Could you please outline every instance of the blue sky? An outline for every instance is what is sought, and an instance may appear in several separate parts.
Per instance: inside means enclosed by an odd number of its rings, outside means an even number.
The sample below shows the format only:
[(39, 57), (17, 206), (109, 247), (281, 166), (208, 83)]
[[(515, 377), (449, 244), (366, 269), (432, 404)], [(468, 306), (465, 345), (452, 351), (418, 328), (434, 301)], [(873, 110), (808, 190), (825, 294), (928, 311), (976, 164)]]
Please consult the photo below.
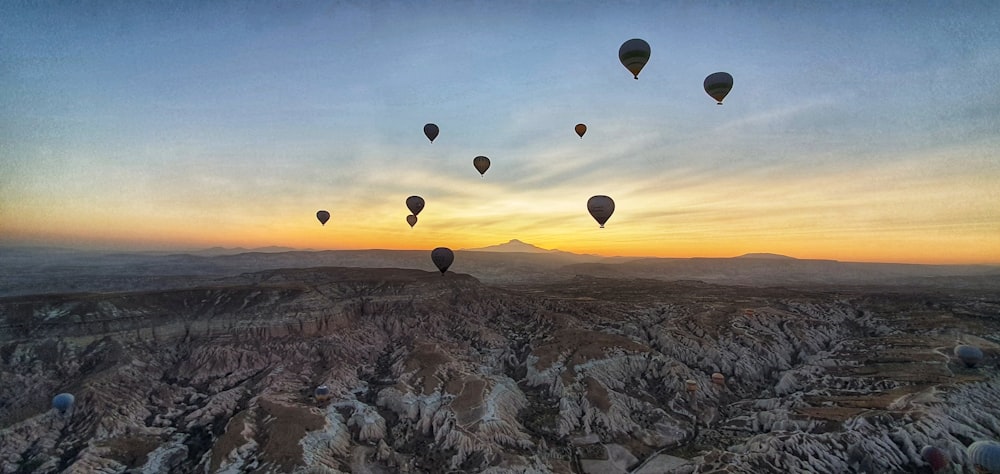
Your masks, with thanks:
[[(1000, 47), (1000, 6), (995, 2), (770, 2), (485, 2), (123, 2), (5, 2), (0, 11), (0, 243), (139, 248), (281, 245), (304, 248), (418, 248), (483, 246), (516, 238), (549, 248), (622, 255), (727, 256), (756, 250), (844, 260), (1000, 262)], [(637, 82), (618, 62), (617, 47), (633, 36), (647, 40), (653, 53)], [(729, 71), (736, 80), (725, 106), (717, 107), (701, 88), (706, 74)], [(599, 234), (583, 203), (594, 193), (615, 197), (617, 212)], [(405, 224), (404, 198), (412, 193), (429, 201), (415, 229)], [(481, 179), (470, 164), (475, 155), (490, 156), (494, 166)], [(432, 145), (421, 134), (424, 122), (437, 122), (442, 134)], [(330, 209), (332, 222), (320, 228), (312, 215), (320, 208)], [(579, 121), (590, 127), (582, 140), (572, 130)]]

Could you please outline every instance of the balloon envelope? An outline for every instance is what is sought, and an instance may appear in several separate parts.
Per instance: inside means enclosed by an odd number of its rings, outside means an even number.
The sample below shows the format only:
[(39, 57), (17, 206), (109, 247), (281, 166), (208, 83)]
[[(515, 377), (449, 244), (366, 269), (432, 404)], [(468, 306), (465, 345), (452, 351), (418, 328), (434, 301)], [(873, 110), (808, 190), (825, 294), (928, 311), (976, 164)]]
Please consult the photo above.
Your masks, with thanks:
[(70, 409), (73, 405), (75, 401), (75, 397), (69, 393), (60, 393), (53, 398), (52, 403), (52, 407), (61, 412), (64, 412)]
[(731, 75), (725, 72), (716, 72), (706, 77), (703, 84), (706, 93), (716, 100), (718, 105), (722, 105), (723, 100), (731, 90), (733, 86), (733, 79)]
[(317, 220), (318, 219), (321, 223), (322, 225), (326, 225), (325, 224), (330, 218), (330, 213), (325, 210), (321, 210), (316, 213)]
[(942, 470), (950, 464), (947, 454), (938, 447), (927, 445), (922, 448), (921, 453), (922, 459), (929, 464), (932, 470), (936, 472)]
[(958, 358), (968, 367), (973, 367), (983, 359), (983, 353), (978, 347), (967, 345), (959, 345), (954, 348), (954, 355)]
[(993, 474), (1000, 474), (1000, 443), (993, 441), (976, 441), (969, 446), (966, 451), (970, 461), (974, 467), (985, 469), (985, 472)]
[(650, 47), (648, 43), (641, 39), (635, 38), (629, 40), (622, 44), (619, 50), (619, 58), (624, 67), (633, 73), (635, 79), (638, 79), (638, 75), (650, 57)]
[(488, 157), (482, 156), (478, 156), (473, 159), (473, 164), (477, 171), (478, 171), (483, 175), (488, 170), (490, 166), (490, 161)]
[(425, 203), (424, 199), (419, 196), (409, 196), (405, 202), (407, 207), (411, 212), (412, 215), (417, 216), (421, 212), (424, 207)]
[(600, 225), (602, 229), (604, 225), (614, 212), (615, 206), (614, 202), (610, 197), (602, 195), (597, 195), (590, 198), (587, 203), (587, 209), (593, 217)]
[(584, 134), (585, 134), (587, 130), (587, 126), (584, 124), (580, 123), (575, 126), (575, 130), (579, 137), (582, 138)]
[(424, 126), (424, 132), (426, 136), (432, 143), (439, 133), (439, 129), (438, 126), (432, 123), (429, 123)]
[(454, 253), (449, 248), (443, 247), (439, 247), (432, 250), (431, 257), (433, 262), (443, 275), (454, 261)]
[(406, 217), (406, 219), (407, 223), (412, 227), (410, 228), (414, 227), (418, 220), (416, 216), (411, 214)]

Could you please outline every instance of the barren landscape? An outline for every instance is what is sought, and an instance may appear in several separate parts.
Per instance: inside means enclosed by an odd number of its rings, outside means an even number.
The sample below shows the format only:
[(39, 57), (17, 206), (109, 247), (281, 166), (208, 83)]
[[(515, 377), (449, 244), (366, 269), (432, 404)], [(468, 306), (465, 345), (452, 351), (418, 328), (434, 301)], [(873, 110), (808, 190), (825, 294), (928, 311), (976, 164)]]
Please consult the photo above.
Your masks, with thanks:
[[(948, 453), (951, 473), (974, 472), (965, 450), (973, 441), (1000, 439), (1000, 289), (995, 268), (951, 269), (935, 267), (904, 274), (887, 265), (877, 275), (849, 265), (760, 257), (709, 261), (625, 261), (589, 256), (458, 251), (453, 273), (432, 272), (427, 252), (382, 253), (382, 265), (323, 252), (216, 256), (121, 255), (113, 259), (56, 258), (47, 266), (8, 254), (3, 277), (9, 291), (0, 303), (0, 472), (234, 472), (391, 473), (486, 472), (490, 473), (933, 472), (919, 451), (930, 444)], [(977, 367), (966, 367), (951, 354), (958, 344), (976, 345), (985, 353)], [(65, 414), (49, 408), (53, 396), (61, 391), (76, 395), (75, 406)], [(330, 387), (330, 398), (313, 396), (321, 384)]]

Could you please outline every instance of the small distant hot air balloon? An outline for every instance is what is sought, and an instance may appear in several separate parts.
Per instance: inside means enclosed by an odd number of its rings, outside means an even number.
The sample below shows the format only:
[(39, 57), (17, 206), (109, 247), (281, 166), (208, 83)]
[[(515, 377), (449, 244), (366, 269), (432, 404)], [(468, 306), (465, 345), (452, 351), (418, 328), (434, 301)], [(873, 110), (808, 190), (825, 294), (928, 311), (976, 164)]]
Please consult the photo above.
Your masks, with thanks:
[(983, 352), (977, 347), (969, 345), (959, 345), (954, 348), (954, 355), (964, 363), (967, 367), (972, 368), (983, 359)]
[(717, 385), (721, 386), (725, 384), (725, 377), (722, 373), (716, 372), (711, 375), (712, 382)]
[(437, 125), (433, 123), (427, 123), (423, 129), (425, 135), (432, 143), (439, 133), (439, 129)]
[(490, 166), (490, 161), (488, 157), (482, 156), (478, 156), (474, 158), (473, 163), (475, 169), (481, 173), (481, 176), (484, 176), (484, 173), (488, 170)]
[(418, 221), (417, 216), (411, 214), (411, 215), (406, 216), (406, 220), (412, 229)]
[(614, 202), (610, 197), (602, 195), (595, 195), (588, 200), (587, 205), (588, 210), (595, 220), (599, 223), (601, 228), (604, 228), (604, 225), (614, 212), (615, 206)]
[(922, 459), (930, 465), (932, 471), (936, 473), (946, 468), (950, 463), (947, 453), (935, 446), (928, 445), (923, 447), (920, 453)]
[(725, 72), (716, 72), (706, 77), (703, 84), (706, 92), (709, 95), (717, 101), (717, 105), (723, 105), (723, 100), (731, 90), (733, 86), (733, 79), (731, 75)]
[(438, 247), (433, 250), (431, 254), (432, 261), (443, 275), (454, 261), (454, 253), (449, 248), (443, 247)]
[(61, 413), (65, 413), (72, 408), (75, 402), (75, 398), (72, 394), (68, 393), (60, 393), (53, 398), (52, 403), (52, 407)]
[(687, 379), (686, 382), (686, 390), (690, 393), (692, 394), (697, 391), (698, 388), (697, 381), (693, 379)]
[(405, 202), (407, 207), (411, 212), (412, 215), (417, 216), (421, 212), (425, 205), (425, 201), (422, 197), (413, 195), (407, 198)]
[(587, 130), (587, 126), (582, 123), (580, 123), (575, 126), (575, 131), (581, 139), (583, 137)]
[(330, 218), (330, 214), (328, 211), (324, 210), (319, 210), (316, 214), (317, 219), (321, 222), (321, 224), (325, 226), (325, 224)]
[(619, 58), (624, 67), (633, 73), (635, 79), (638, 80), (638, 75), (648, 61), (650, 56), (650, 47), (648, 43), (641, 39), (636, 38), (629, 40), (622, 44), (619, 50)]
[(331, 398), (331, 393), (329, 387), (326, 385), (321, 385), (316, 388), (314, 392), (314, 396), (317, 401), (325, 401)]
[(967, 447), (966, 452), (976, 472), (980, 472), (994, 474), (1000, 474), (1000, 443), (993, 441), (976, 441)]

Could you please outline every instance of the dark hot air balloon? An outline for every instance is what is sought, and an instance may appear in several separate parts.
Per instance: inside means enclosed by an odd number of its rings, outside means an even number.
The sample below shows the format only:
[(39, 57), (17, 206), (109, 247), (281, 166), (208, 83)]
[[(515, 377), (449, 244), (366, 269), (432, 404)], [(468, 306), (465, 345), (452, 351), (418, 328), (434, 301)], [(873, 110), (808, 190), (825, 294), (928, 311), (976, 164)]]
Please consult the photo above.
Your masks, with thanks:
[(733, 86), (733, 79), (731, 75), (725, 72), (716, 72), (706, 77), (703, 84), (705, 90), (711, 97), (717, 101), (717, 105), (723, 105), (723, 100), (731, 90)]
[(648, 61), (650, 56), (650, 47), (648, 43), (641, 39), (636, 38), (629, 40), (622, 44), (619, 50), (619, 58), (624, 67), (633, 73), (635, 79), (638, 80), (638, 75)]
[(433, 250), (431, 254), (432, 261), (442, 274), (444, 274), (454, 261), (454, 253), (449, 248), (443, 247), (438, 247)]
[(480, 172), (482, 176), (488, 170), (490, 166), (490, 161), (488, 157), (482, 156), (478, 156), (473, 159), (473, 164), (476, 170)]
[(410, 211), (412, 215), (417, 216), (422, 210), (424, 208), (425, 202), (423, 198), (419, 196), (409, 196), (405, 202), (407, 207)]
[(580, 123), (575, 126), (575, 131), (581, 139), (583, 137), (587, 130), (587, 126), (584, 124)]
[(590, 198), (587, 203), (587, 209), (593, 217), (600, 225), (604, 229), (604, 225), (614, 212), (615, 206), (614, 202), (610, 197), (602, 195), (597, 195)]
[(427, 138), (432, 142), (433, 142), (435, 138), (439, 135), (439, 129), (437, 125), (432, 123), (429, 123), (424, 126), (424, 133)]
[(406, 216), (406, 220), (407, 222), (410, 226), (412, 228), (414, 227), (418, 220), (417, 216), (411, 214), (411, 215)]
[(928, 445), (923, 447), (920, 453), (923, 460), (929, 464), (933, 472), (937, 473), (946, 468), (950, 463), (947, 453), (935, 446)]
[(325, 226), (325, 224), (330, 218), (330, 214), (328, 211), (324, 210), (319, 210), (316, 214), (317, 219), (321, 222), (321, 224)]

